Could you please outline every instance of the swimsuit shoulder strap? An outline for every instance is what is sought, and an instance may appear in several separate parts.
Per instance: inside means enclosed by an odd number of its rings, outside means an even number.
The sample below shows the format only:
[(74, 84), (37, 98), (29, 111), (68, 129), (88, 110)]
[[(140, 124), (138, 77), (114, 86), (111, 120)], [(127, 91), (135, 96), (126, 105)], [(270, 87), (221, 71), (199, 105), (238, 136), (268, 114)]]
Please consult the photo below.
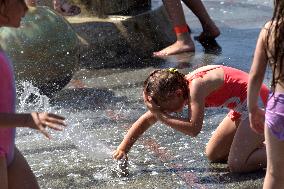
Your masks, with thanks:
[(202, 78), (207, 72), (221, 67), (222, 66), (215, 66), (217, 67), (209, 68), (205, 70), (200, 71), (192, 75), (189, 79), (190, 82), (195, 79), (198, 78)]

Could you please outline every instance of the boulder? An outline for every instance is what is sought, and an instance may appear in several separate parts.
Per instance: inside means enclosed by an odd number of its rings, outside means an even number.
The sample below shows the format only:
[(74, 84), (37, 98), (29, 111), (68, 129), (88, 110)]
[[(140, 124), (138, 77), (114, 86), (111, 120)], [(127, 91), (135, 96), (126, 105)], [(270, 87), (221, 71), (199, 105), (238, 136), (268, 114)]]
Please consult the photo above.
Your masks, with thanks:
[(17, 28), (12, 28), (4, 27), (0, 28), (0, 46), (7, 54), (12, 61), (14, 68), (16, 77), (16, 81), (29, 81), (39, 88), (46, 94), (50, 94), (64, 87), (70, 80), (78, 64), (79, 41), (76, 33), (67, 21), (48, 7), (38, 7), (36, 8), (31, 8), (23, 19), (21, 27)]

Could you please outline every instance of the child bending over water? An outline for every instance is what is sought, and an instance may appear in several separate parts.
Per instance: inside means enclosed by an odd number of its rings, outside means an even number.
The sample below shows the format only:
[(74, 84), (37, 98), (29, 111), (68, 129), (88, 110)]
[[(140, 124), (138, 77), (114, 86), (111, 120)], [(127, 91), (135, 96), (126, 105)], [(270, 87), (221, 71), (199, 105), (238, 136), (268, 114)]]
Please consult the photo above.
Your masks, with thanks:
[[(248, 104), (250, 115), (251, 126), (256, 132), (263, 133), (264, 129), (267, 152), (267, 169), (263, 188), (268, 189), (275, 189), (284, 188), (284, 109), (284, 71), (283, 67), (284, 63), (284, 55), (283, 51), (284, 47), (284, 35), (283, 37), (284, 25), (283, 21), (284, 17), (284, 1), (280, 0), (274, 0), (275, 5), (272, 19), (267, 23), (261, 31), (258, 40), (255, 51), (253, 62), (251, 67), (248, 92)], [(266, 68), (268, 63), (272, 71), (272, 86), (265, 113), (265, 129), (263, 128), (264, 116), (264, 112), (258, 107), (254, 96), (259, 93), (261, 84), (264, 78)]]
[[(166, 125), (187, 135), (194, 137), (198, 135), (202, 128), (205, 108), (210, 107), (226, 107), (230, 110), (228, 114), (219, 125), (207, 145), (206, 150), (206, 155), (211, 162), (222, 162), (227, 161), (229, 167), (232, 172), (251, 172), (266, 167), (266, 163), (265, 148), (263, 147), (264, 137), (252, 131), (249, 124), (246, 102), (247, 96), (247, 90), (248, 74), (240, 70), (220, 65), (211, 65), (198, 68), (191, 73), (184, 75), (173, 69), (167, 69), (157, 70), (151, 73), (144, 83), (143, 98), (149, 110), (144, 114), (134, 123), (113, 155), (114, 159), (119, 159), (126, 155), (137, 139), (151, 126), (159, 120)], [(187, 119), (180, 118), (172, 116), (170, 113), (183, 111), (184, 105), (188, 107), (189, 113)], [(260, 98), (263, 104), (266, 104), (268, 90), (266, 86), (262, 84), (260, 92)]]
[[(47, 137), (50, 138), (49, 133), (44, 129), (47, 127), (57, 130), (61, 130), (65, 125), (63, 117), (53, 114), (32, 112), (31, 114), (15, 114), (15, 94), (14, 76), (11, 64), (4, 52), (0, 48), (0, 87), (1, 85), (0, 94), (0, 189), (7, 189), (17, 188), (26, 189), (34, 189), (39, 188), (36, 178), (27, 162), (15, 145), (15, 127), (27, 127), (39, 130), (42, 133)], [(13, 27), (19, 27), (21, 19), (25, 14), (27, 10), (27, 7), (24, 0), (0, 0), (0, 26)]]

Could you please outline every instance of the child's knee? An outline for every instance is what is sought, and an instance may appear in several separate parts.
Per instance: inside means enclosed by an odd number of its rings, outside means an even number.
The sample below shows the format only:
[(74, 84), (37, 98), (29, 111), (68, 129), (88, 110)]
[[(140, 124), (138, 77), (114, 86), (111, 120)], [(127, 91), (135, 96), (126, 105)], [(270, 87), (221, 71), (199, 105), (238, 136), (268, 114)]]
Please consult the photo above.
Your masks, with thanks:
[(210, 149), (212, 148), (206, 148), (205, 150), (205, 154), (207, 158), (210, 162), (218, 162), (223, 161), (224, 158), (219, 155), (221, 154), (216, 152), (218, 151), (214, 150)]
[(214, 161), (215, 159), (215, 154), (212, 152), (213, 151), (207, 148), (205, 150), (205, 154), (209, 161)]

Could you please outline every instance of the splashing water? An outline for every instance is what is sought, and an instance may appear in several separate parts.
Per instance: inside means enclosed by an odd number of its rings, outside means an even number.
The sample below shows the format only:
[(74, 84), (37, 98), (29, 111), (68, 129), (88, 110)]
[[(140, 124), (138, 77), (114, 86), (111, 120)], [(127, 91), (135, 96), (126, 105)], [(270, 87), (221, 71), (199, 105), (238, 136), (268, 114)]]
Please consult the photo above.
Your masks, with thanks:
[[(42, 95), (37, 87), (33, 86), (32, 83), (24, 81), (18, 84), (17, 88), (21, 89), (17, 91), (18, 99), (18, 106), (17, 108), (18, 112), (26, 112), (37, 111), (52, 112), (66, 117), (67, 118), (66, 122), (68, 126), (63, 132), (56, 132), (56, 133), (52, 130), (49, 131), (53, 137), (51, 141), (60, 142), (66, 142), (74, 144), (76, 147), (91, 159), (101, 159), (111, 158), (112, 150), (106, 145), (96, 138), (96, 133), (92, 133), (87, 129), (88, 125), (92, 124), (91, 120), (86, 119), (85, 112), (71, 113), (63, 109), (56, 107), (50, 105), (50, 99), (46, 95)], [(18, 134), (23, 134), (28, 132), (30, 134), (35, 132), (25, 129), (18, 129)], [(43, 137), (38, 135), (39, 139)], [(91, 112), (88, 112), (89, 115)]]
[(112, 155), (113, 150), (111, 150), (108, 146), (97, 139), (95, 134), (87, 134), (88, 131), (83, 131), (82, 133), (82, 129), (80, 127), (80, 123), (79, 123), (74, 127), (73, 132), (77, 134), (73, 135), (73, 139), (72, 140), (74, 141), (76, 146), (82, 151), (91, 159), (101, 159), (101, 160), (110, 158)]
[(17, 111), (20, 112), (30, 112), (31, 110), (34, 111), (46, 111), (50, 110), (49, 98), (47, 96), (40, 94), (40, 93), (39, 89), (32, 85), (32, 83), (25, 81), (21, 82), (17, 85), (17, 88), (20, 88), (20, 90), (17, 90), (17, 94), (19, 102), (18, 103)]

